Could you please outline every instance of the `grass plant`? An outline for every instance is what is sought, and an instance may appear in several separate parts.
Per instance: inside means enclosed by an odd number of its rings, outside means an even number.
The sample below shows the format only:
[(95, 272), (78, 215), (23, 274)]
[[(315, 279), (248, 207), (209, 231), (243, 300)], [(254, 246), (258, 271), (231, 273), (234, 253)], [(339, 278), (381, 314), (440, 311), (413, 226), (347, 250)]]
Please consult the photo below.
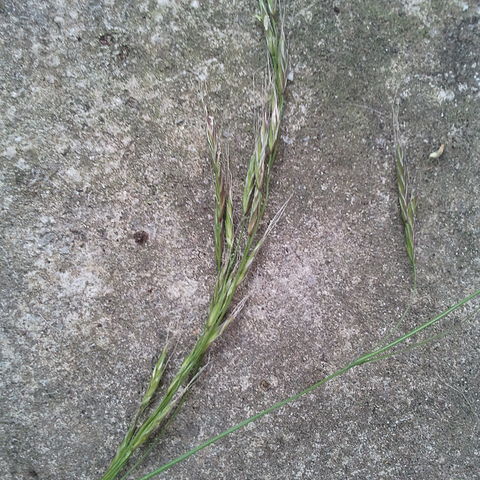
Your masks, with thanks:
[[(480, 290), (477, 290), (433, 318), (416, 327), (392, 341), (382, 346), (364, 354), (333, 373), (323, 378), (301, 391), (285, 399), (280, 401), (218, 434), (181, 455), (166, 463), (157, 469), (142, 477), (136, 480), (149, 480), (172, 468), (175, 465), (231, 434), (269, 414), (280, 409), (285, 406), (300, 399), (302, 397), (311, 393), (332, 380), (346, 373), (352, 369), (370, 363), (376, 362), (423, 345), (427, 343), (443, 336), (442, 334), (434, 336), (430, 338), (408, 346), (404, 350), (392, 351), (395, 347), (406, 342), (423, 331), (433, 326), (449, 315), (480, 296)], [(478, 309), (476, 309), (475, 314), (478, 313)]]
[(207, 115), (207, 137), (215, 183), (214, 239), (217, 276), (205, 325), (195, 344), (166, 388), (158, 403), (154, 407), (150, 407), (160, 387), (166, 365), (167, 349), (163, 350), (153, 371), (151, 379), (131, 426), (128, 430), (102, 480), (116, 480), (124, 469), (134, 453), (155, 434), (159, 432), (175, 411), (202, 366), (205, 354), (212, 343), (221, 336), (228, 324), (233, 321), (243, 305), (243, 300), (232, 311), (231, 306), (238, 287), (242, 283), (266, 237), (283, 212), (285, 205), (277, 213), (263, 234), (259, 232), (267, 204), (271, 169), (276, 157), (282, 115), (284, 107), (284, 94), (287, 81), (286, 71), (287, 63), (284, 33), (276, 0), (259, 0), (259, 11), (257, 18), (263, 27), (269, 56), (269, 95), (255, 144), (255, 148), (248, 165), (242, 201), (243, 219), (235, 235), (231, 183), (228, 170), (222, 163), (222, 157), (218, 141), (217, 129), (213, 118)]
[[(356, 367), (386, 359), (392, 356), (407, 352), (448, 335), (455, 327), (444, 330), (432, 336), (414, 343), (409, 342), (422, 332), (434, 326), (446, 317), (480, 296), (480, 289), (474, 292), (434, 317), (388, 342), (388, 337), (405, 319), (409, 313), (415, 297), (417, 276), (416, 271), (417, 263), (415, 251), (415, 229), (416, 199), (412, 194), (412, 188), (409, 182), (404, 150), (400, 140), (398, 118), (398, 104), (393, 110), (394, 135), (395, 143), (395, 165), (397, 180), (397, 187), (401, 218), (404, 226), (405, 243), (406, 251), (412, 267), (413, 277), (412, 299), (396, 325), (384, 339), (380, 346), (360, 356), (351, 362), (292, 396), (280, 401), (214, 436), (181, 455), (169, 461), (157, 469), (136, 480), (149, 480), (172, 468), (173, 466), (186, 460), (193, 455), (265, 416), (278, 410), (323, 386), (328, 382), (337, 378)], [(264, 173), (257, 167), (257, 157), (261, 157), (265, 144), (257, 139), (256, 151), (250, 162), (245, 185), (243, 206), (244, 214), (248, 214), (251, 200), (255, 197), (255, 179), (260, 177)], [(470, 316), (475, 316), (479, 312), (480, 308), (476, 308)], [(213, 157), (215, 157), (215, 148), (211, 148)], [(408, 343), (403, 349), (395, 348)], [(250, 214), (250, 223), (254, 217)], [(222, 183), (216, 181), (216, 186)]]
[[(263, 27), (269, 58), (269, 89), (268, 98), (255, 141), (254, 150), (249, 160), (243, 190), (241, 220), (236, 224), (234, 220), (231, 174), (223, 159), (218, 137), (218, 130), (213, 117), (207, 112), (206, 133), (214, 180), (215, 199), (213, 232), (215, 260), (217, 275), (204, 328), (193, 347), (167, 385), (161, 385), (167, 365), (168, 349), (164, 348), (156, 363), (149, 383), (133, 421), (118, 449), (116, 454), (101, 480), (117, 480), (137, 450), (168, 424), (200, 371), (207, 351), (236, 317), (245, 303), (245, 298), (232, 309), (232, 303), (238, 288), (245, 278), (258, 252), (270, 231), (283, 213), (286, 204), (278, 211), (262, 235), (260, 231), (268, 201), (271, 172), (277, 153), (280, 128), (285, 99), (287, 59), (284, 34), (277, 0), (259, 0), (259, 12), (256, 17)], [(242, 421), (165, 464), (138, 480), (149, 480), (234, 432), (259, 419), (301, 398), (354, 368), (388, 358), (439, 338), (444, 334), (437, 335), (406, 346), (402, 351), (397, 348), (438, 323), (446, 317), (480, 296), (479, 289), (431, 319), (403, 334), (364, 354), (299, 392)], [(399, 136), (398, 111), (394, 109), (395, 161), (400, 212), (404, 228), (406, 252), (413, 270), (413, 293), (416, 289), (416, 269), (415, 232), (416, 199), (412, 194), (404, 152)], [(410, 305), (402, 316), (402, 320), (410, 310)], [(131, 469), (121, 478), (128, 478)], [(155, 403), (158, 394), (159, 400)]]

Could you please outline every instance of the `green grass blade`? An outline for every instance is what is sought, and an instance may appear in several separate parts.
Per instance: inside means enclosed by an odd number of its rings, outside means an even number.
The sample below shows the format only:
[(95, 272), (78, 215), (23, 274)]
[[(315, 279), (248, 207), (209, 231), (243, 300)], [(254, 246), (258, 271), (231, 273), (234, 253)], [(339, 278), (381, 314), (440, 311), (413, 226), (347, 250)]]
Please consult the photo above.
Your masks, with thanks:
[[(136, 480), (148, 480), (162, 473), (200, 451), (253, 422), (287, 405), (312, 392), (331, 380), (342, 375), (354, 367), (381, 360), (395, 354), (395, 353), (384, 354), (389, 350), (437, 323), (448, 315), (480, 296), (480, 290), (477, 290), (430, 320), (420, 325), (394, 340), (386, 345), (361, 356), (346, 366), (327, 376), (303, 390), (240, 422), (181, 455), (166, 463), (157, 469), (142, 477)], [(420, 343), (416, 346), (424, 345), (425, 341)]]

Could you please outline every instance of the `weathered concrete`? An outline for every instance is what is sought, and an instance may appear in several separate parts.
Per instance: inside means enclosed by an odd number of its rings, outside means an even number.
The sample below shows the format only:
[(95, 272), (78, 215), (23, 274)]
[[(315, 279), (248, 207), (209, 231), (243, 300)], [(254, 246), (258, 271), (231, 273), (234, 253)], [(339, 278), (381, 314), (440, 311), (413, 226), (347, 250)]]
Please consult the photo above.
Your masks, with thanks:
[[(253, 17), (255, 0), (47, 1), (9, 0), (0, 4), (2, 59), (1, 187), (2, 209), (1, 231), (4, 380), (4, 441), (0, 471), (1, 479), (95, 480), (111, 457), (134, 410), (152, 364), (168, 336), (177, 343), (175, 364), (188, 351), (205, 317), (214, 275), (211, 234), (212, 210), (211, 173), (206, 155), (202, 91), (207, 89), (206, 102), (222, 124), (222, 140), (229, 148), (238, 193), (252, 144), (254, 121), (261, 105), (265, 50)], [(375, 344), (396, 321), (408, 302), (409, 274), (397, 208), (392, 148), (391, 101), (396, 91), (401, 99), (400, 124), (420, 202), (418, 218), (419, 295), (412, 314), (401, 329), (427, 318), (479, 286), (479, 64), (479, 11), (475, 1), (291, 1), (286, 5), (293, 80), (290, 84), (281, 156), (274, 172), (270, 215), (293, 193), (287, 212), (266, 245), (244, 289), (251, 297), (240, 319), (211, 351), (209, 366), (145, 469), (151, 468), (324, 375)], [(479, 464), (478, 419), (480, 405), (478, 319), (471, 320), (439, 343), (352, 372), (316, 393), (236, 434), (176, 467), (164, 479), (407, 479), (474, 479)], [(432, 162), (427, 155), (445, 142), (446, 154)]]

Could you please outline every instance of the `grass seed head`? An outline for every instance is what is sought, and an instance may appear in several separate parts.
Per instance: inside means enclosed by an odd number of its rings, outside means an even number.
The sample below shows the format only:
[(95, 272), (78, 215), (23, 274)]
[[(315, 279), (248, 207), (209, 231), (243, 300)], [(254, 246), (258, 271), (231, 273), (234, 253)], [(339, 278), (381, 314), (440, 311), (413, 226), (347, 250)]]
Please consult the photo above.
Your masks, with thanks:
[(416, 265), (415, 242), (415, 229), (416, 199), (412, 195), (409, 186), (409, 181), (404, 152), (399, 139), (398, 114), (398, 110), (394, 109), (393, 116), (395, 144), (395, 157), (398, 197), (401, 216), (404, 227), (406, 252), (412, 266), (413, 272), (413, 283), (415, 288), (416, 282)]
[[(116, 480), (132, 454), (168, 421), (182, 397), (189, 388), (201, 369), (202, 362), (209, 347), (224, 331), (231, 321), (235, 319), (244, 304), (245, 299), (228, 315), (231, 304), (237, 289), (244, 279), (266, 237), (280, 217), (278, 213), (258, 240), (257, 231), (264, 214), (268, 198), (270, 168), (275, 158), (281, 118), (283, 110), (286, 62), (283, 30), (280, 26), (276, 0), (259, 0), (259, 13), (257, 17), (262, 23), (271, 64), (268, 70), (270, 92), (262, 122), (255, 143), (254, 152), (250, 159), (245, 180), (242, 202), (244, 216), (243, 227), (246, 231), (235, 232), (234, 226), (231, 178), (227, 169), (221, 167), (222, 158), (218, 141), (217, 129), (213, 117), (206, 112), (206, 132), (215, 186), (214, 236), (217, 277), (207, 319), (202, 333), (166, 389), (158, 404), (151, 411), (148, 417), (138, 427), (135, 422), (126, 435), (102, 480)], [(166, 350), (164, 350), (156, 365), (141, 405), (148, 406), (160, 384), (166, 363)]]

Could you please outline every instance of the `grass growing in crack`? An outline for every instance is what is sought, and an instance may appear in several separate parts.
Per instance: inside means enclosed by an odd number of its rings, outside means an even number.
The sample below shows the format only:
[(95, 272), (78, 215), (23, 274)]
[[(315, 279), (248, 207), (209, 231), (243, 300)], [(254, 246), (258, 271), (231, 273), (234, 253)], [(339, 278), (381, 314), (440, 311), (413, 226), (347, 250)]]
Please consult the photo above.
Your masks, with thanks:
[(212, 117), (207, 116), (207, 137), (215, 182), (214, 240), (217, 277), (207, 319), (202, 333), (174, 376), (157, 405), (152, 408), (146, 418), (142, 419), (159, 388), (166, 363), (167, 350), (164, 349), (157, 363), (139, 409), (113, 460), (101, 480), (116, 480), (134, 453), (151, 438), (153, 434), (158, 433), (173, 414), (201, 368), (205, 354), (212, 343), (221, 335), (243, 306), (244, 301), (240, 302), (235, 309), (231, 310), (233, 298), (253, 262), (267, 235), (283, 213), (284, 205), (270, 223), (263, 236), (258, 233), (267, 206), (271, 169), (276, 157), (281, 120), (284, 106), (284, 93), (286, 85), (286, 70), (287, 62), (284, 33), (280, 18), (276, 0), (259, 0), (260, 13), (256, 16), (263, 26), (269, 57), (270, 92), (253, 153), (249, 162), (242, 201), (245, 231), (234, 232), (232, 192), (228, 170), (222, 166), (221, 156), (216, 127)]

